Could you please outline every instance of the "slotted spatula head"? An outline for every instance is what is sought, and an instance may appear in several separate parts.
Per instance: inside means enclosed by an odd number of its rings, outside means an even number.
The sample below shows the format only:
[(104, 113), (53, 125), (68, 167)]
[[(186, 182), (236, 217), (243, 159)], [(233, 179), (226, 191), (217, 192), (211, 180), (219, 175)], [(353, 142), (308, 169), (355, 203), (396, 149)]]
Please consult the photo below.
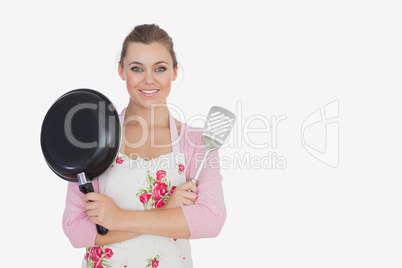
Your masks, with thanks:
[(206, 150), (215, 150), (219, 148), (224, 144), (228, 137), (234, 124), (236, 117), (233, 113), (221, 107), (213, 106), (210, 110), (206, 119), (204, 128), (203, 133), (202, 140)]

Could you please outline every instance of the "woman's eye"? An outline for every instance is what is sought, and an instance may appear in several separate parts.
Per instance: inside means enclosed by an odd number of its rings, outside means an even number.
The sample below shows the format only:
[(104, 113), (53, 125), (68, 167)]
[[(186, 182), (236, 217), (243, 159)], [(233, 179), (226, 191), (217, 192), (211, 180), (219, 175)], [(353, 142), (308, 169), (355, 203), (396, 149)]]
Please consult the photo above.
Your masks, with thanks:
[(132, 69), (133, 71), (138, 72), (142, 71), (143, 70), (139, 67), (133, 67)]
[(162, 66), (157, 68), (156, 69), (157, 72), (162, 72), (166, 70), (166, 68)]

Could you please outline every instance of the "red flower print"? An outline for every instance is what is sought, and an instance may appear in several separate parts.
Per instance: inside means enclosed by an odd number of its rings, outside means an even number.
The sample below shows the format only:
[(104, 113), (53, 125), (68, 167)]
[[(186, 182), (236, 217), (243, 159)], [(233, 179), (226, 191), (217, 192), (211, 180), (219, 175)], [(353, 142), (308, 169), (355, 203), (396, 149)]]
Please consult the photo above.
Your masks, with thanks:
[(103, 268), (103, 264), (99, 261), (98, 261), (94, 264), (93, 268)]
[(140, 197), (140, 201), (144, 204), (148, 202), (150, 199), (152, 195), (147, 193), (143, 193)]
[(102, 251), (100, 247), (96, 246), (97, 247), (92, 247), (90, 253), (91, 253), (91, 257), (93, 261), (97, 262), (102, 256)]
[(178, 188), (176, 186), (172, 186), (170, 191), (168, 195), (169, 196), (171, 196), (176, 188)]
[(185, 168), (183, 164), (179, 164), (179, 166), (178, 167), (180, 172), (182, 172), (186, 169)]
[(118, 164), (122, 164), (124, 161), (122, 158), (118, 157), (116, 159), (116, 163)]
[(88, 251), (85, 256), (85, 261), (88, 262), (89, 255)]
[(148, 265), (145, 267), (151, 267), (152, 265), (152, 268), (160, 266), (159, 265), (159, 260), (158, 260), (160, 256), (158, 255), (157, 255), (153, 258), (151, 258), (147, 259), (147, 261)]
[(163, 170), (158, 170), (156, 173), (156, 177), (158, 181), (159, 181), (166, 176), (166, 172)]
[(177, 241), (177, 238), (173, 238), (174, 241)]
[(161, 199), (155, 203), (155, 208), (157, 208), (162, 207), (165, 203), (163, 199)]
[(162, 197), (166, 195), (167, 191), (167, 187), (166, 183), (161, 183), (163, 182), (156, 181), (154, 184), (153, 194), (155, 201), (159, 201)]
[(107, 248), (105, 250), (105, 259), (110, 259), (114, 254), (112, 250), (113, 249)]
[(152, 262), (152, 268), (158, 267), (159, 265), (159, 261), (154, 259)]

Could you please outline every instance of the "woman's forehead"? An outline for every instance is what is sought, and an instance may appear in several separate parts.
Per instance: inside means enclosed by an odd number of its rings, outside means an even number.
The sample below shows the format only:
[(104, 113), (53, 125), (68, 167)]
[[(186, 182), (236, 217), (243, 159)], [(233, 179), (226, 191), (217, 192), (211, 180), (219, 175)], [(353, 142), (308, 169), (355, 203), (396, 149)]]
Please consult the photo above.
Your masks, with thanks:
[(146, 44), (135, 42), (131, 42), (128, 47), (124, 62), (128, 64), (134, 61), (139, 62), (143, 64), (153, 64), (157, 62), (164, 61), (172, 64), (173, 60), (168, 50), (164, 45), (160, 43), (154, 42), (150, 44)]

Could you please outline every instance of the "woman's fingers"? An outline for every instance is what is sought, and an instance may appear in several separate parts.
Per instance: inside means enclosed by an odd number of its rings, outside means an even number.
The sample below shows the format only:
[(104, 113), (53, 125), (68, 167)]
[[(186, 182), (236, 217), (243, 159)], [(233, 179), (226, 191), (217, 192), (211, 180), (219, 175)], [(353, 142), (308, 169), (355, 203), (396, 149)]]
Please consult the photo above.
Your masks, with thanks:
[(83, 200), (86, 201), (99, 201), (102, 197), (102, 195), (98, 193), (93, 192), (89, 192), (91, 193), (88, 193), (83, 196)]
[(194, 192), (184, 191), (181, 194), (181, 196), (185, 198), (186, 199), (190, 199), (188, 200), (195, 201), (197, 198), (197, 193)]
[(185, 205), (192, 205), (194, 204), (196, 200), (198, 195), (197, 194), (198, 190), (196, 185), (189, 181), (177, 187), (173, 192), (168, 201), (165, 205), (164, 207), (167, 208), (172, 208), (179, 207)]
[(193, 205), (195, 202), (196, 198), (196, 194), (192, 195), (187, 195), (189, 194), (193, 194), (193, 193), (186, 191), (181, 191), (178, 195), (174, 197), (176, 200), (175, 202), (177, 206), (188, 205)]
[(187, 187), (189, 187), (188, 190), (190, 190), (192, 192), (196, 193), (198, 192), (198, 188), (197, 187), (193, 182), (189, 181), (187, 182), (189, 186)]
[(92, 217), (97, 217), (99, 213), (97, 212), (99, 211), (93, 210), (87, 210), (87, 216)]
[(198, 191), (198, 189), (196, 185), (190, 181), (188, 181), (176, 188), (176, 190), (179, 189), (186, 190), (184, 191), (188, 191), (190, 190), (192, 192), (197, 193)]
[(186, 198), (182, 196), (180, 197), (178, 197), (178, 204), (179, 202), (180, 206), (185, 205), (193, 205), (195, 203), (195, 199), (193, 198)]
[(88, 193), (84, 195), (83, 200), (88, 202), (85, 206), (86, 211), (87, 209), (87, 216), (89, 216), (89, 221), (97, 224), (105, 218), (106, 209), (105, 208), (107, 205), (108, 200), (107, 196), (105, 196), (101, 194), (92, 192), (93, 193)]
[(93, 210), (97, 208), (97, 206), (96, 202), (89, 202), (85, 205), (85, 209), (88, 210)]
[(110, 230), (117, 230), (121, 222), (123, 210), (119, 208), (115, 201), (111, 198), (106, 195), (101, 194), (97, 193), (89, 193), (83, 196), (83, 200), (88, 201), (92, 201), (85, 204), (85, 206), (89, 220), (92, 222), (101, 225)]

